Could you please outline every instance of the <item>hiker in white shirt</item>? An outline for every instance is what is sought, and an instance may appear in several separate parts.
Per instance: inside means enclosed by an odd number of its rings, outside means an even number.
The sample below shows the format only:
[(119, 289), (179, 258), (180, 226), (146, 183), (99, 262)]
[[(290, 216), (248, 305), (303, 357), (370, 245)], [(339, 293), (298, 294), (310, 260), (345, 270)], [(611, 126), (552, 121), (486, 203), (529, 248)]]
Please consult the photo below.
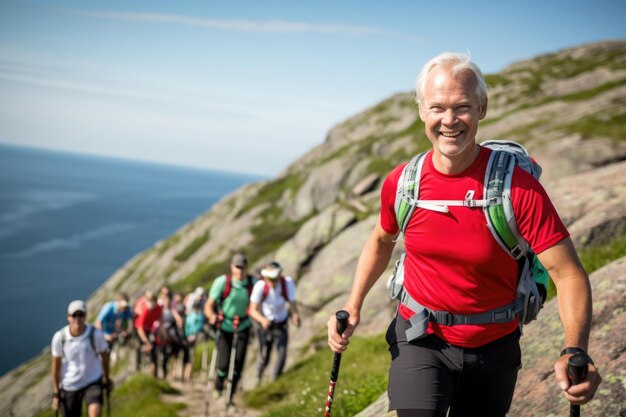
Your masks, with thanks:
[(292, 278), (282, 275), (282, 266), (277, 262), (272, 262), (260, 271), (263, 279), (255, 283), (250, 299), (250, 316), (258, 323), (257, 330), (260, 351), (257, 372), (258, 381), (261, 382), (264, 371), (269, 361), (272, 347), (275, 343), (278, 354), (277, 360), (273, 375), (274, 380), (281, 375), (285, 364), (288, 340), (288, 323), (290, 316), (293, 324), (300, 326), (300, 320), (296, 304), (296, 287)]
[(100, 417), (103, 401), (103, 388), (110, 392), (113, 386), (109, 373), (109, 347), (101, 331), (86, 323), (86, 315), (87, 311), (85, 301), (75, 300), (68, 305), (67, 318), (69, 324), (55, 333), (51, 342), (52, 364), (53, 396), (52, 406), (54, 410), (61, 410), (63, 417), (76, 417), (81, 416), (82, 402), (85, 401), (89, 417)]

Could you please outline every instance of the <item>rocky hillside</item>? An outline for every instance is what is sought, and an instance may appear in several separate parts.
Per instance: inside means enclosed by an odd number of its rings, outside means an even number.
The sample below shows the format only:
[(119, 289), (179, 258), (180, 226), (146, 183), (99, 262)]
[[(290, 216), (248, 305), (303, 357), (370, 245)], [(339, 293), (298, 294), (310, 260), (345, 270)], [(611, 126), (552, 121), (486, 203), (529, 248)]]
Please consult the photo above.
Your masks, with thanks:
[[(224, 198), (209, 211), (170, 236), (127, 262), (91, 297), (89, 304), (94, 310), (120, 290), (136, 295), (146, 288), (155, 289), (166, 282), (185, 292), (199, 285), (209, 285), (212, 278), (226, 270), (230, 256), (236, 249), (246, 252), (255, 266), (276, 258), (298, 282), (305, 324), (293, 333), (290, 361), (316, 336), (323, 334), (327, 317), (344, 303), (362, 246), (377, 217), (379, 187), (385, 172), (429, 145), (411, 93), (398, 94), (332, 128), (324, 142), (291, 165), (274, 180), (249, 185)], [(626, 40), (580, 46), (516, 63), (486, 78), (490, 88), (488, 117), (480, 124), (478, 139), (505, 138), (523, 142), (545, 170), (542, 180), (580, 249), (607, 244), (625, 237), (626, 224), (626, 49)], [(594, 288), (600, 295), (596, 302), (592, 352), (606, 379), (598, 404), (596, 416), (619, 415), (626, 412), (625, 398), (624, 281), (626, 266), (622, 259), (594, 276)], [(560, 344), (557, 320), (544, 320), (524, 337), (525, 367), (520, 378), (514, 416), (548, 415), (555, 408), (549, 364)], [(48, 358), (45, 353), (0, 379), (0, 415), (30, 416), (49, 404)], [(366, 301), (359, 333), (382, 333), (395, 307), (386, 298), (382, 278)], [(555, 316), (555, 306), (547, 306), (545, 316)], [(554, 340), (541, 337), (547, 333), (555, 333)]]

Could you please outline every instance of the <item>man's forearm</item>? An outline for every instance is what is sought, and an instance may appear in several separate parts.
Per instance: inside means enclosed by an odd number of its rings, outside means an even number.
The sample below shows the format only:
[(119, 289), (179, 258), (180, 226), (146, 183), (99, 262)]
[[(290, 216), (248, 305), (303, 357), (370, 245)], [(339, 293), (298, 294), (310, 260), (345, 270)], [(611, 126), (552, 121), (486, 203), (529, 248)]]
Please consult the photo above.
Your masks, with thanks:
[(55, 357), (53, 357), (52, 362), (52, 376), (53, 392), (57, 394), (60, 390), (60, 360), (55, 359)]
[(568, 238), (539, 254), (538, 258), (547, 269), (556, 286), (559, 312), (565, 333), (565, 346), (578, 347), (586, 350), (588, 346), (592, 313), (592, 298), (590, 285), (588, 277), (578, 258), (571, 240)]
[(140, 326), (137, 328), (137, 332), (141, 340), (146, 344), (150, 344), (150, 341), (145, 331), (142, 326)]
[(101, 355), (103, 372), (104, 378), (106, 381), (110, 380), (110, 354), (107, 352), (102, 352)]
[(389, 262), (395, 245), (390, 236), (382, 235), (378, 225), (375, 230), (370, 236), (360, 256), (351, 292), (345, 306), (350, 309), (359, 312), (367, 294), (385, 270)]
[(559, 309), (559, 313), (564, 328), (565, 336), (564, 347), (579, 347), (586, 350), (588, 349), (592, 312), (591, 290), (585, 277), (575, 276), (561, 280), (557, 288), (557, 296)]

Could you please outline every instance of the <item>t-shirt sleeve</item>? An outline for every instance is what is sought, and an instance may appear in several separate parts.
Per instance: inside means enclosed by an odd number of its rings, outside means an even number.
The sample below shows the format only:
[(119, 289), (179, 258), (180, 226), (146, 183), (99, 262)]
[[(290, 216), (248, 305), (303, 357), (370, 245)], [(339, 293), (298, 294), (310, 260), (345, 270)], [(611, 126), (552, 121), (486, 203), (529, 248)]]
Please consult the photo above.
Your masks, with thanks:
[(105, 339), (103, 334), (101, 330), (95, 329), (94, 334), (94, 344), (95, 342), (96, 351), (100, 353), (109, 351), (109, 346)]
[(62, 357), (63, 355), (61, 339), (62, 339), (62, 333), (65, 329), (62, 329), (54, 333), (51, 343), (51, 353), (53, 357)]
[(564, 225), (543, 186), (531, 175), (517, 167), (513, 176), (511, 196), (519, 231), (536, 254), (540, 253), (564, 239), (569, 237), (569, 233)]
[(110, 313), (111, 307), (111, 303), (106, 303), (100, 310), (96, 320), (100, 322), (100, 323), (104, 323), (105, 322), (107, 317)]
[(215, 301), (219, 300), (224, 289), (226, 280), (226, 276), (222, 274), (222, 276), (217, 277), (211, 287), (209, 293), (209, 298)]
[(286, 277), (285, 280), (287, 288), (287, 294), (290, 302), (294, 302), (297, 300), (296, 293), (296, 287), (295, 283), (291, 277)]
[(395, 201), (397, 190), (398, 180), (406, 163), (394, 168), (387, 176), (384, 181), (381, 193), (380, 224), (384, 231), (395, 236), (399, 231), (395, 211)]
[(257, 304), (261, 303), (262, 299), (263, 291), (265, 283), (262, 281), (258, 281), (254, 286), (250, 296), (250, 301)]

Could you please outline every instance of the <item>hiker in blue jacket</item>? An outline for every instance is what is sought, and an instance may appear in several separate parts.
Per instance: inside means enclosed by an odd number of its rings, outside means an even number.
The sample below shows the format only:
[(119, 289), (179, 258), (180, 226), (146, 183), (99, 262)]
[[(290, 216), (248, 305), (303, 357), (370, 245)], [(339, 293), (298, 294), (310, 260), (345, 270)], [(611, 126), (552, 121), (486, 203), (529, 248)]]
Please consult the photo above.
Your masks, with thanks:
[(265, 369), (269, 362), (272, 346), (276, 345), (278, 356), (273, 375), (274, 380), (282, 374), (286, 359), (288, 340), (288, 322), (290, 317), (293, 324), (299, 327), (300, 319), (296, 302), (296, 287), (292, 278), (282, 274), (282, 267), (279, 263), (274, 261), (269, 264), (261, 270), (260, 274), (263, 279), (258, 281), (253, 288), (250, 298), (250, 316), (258, 323), (257, 332), (259, 343), (259, 358), (257, 370), (257, 377), (260, 384)]
[(105, 339), (109, 344), (111, 349), (118, 339), (125, 339), (129, 334), (131, 328), (132, 314), (129, 304), (129, 298), (127, 294), (123, 293), (118, 293), (116, 300), (104, 304), (100, 310), (94, 324), (95, 327), (103, 332)]

